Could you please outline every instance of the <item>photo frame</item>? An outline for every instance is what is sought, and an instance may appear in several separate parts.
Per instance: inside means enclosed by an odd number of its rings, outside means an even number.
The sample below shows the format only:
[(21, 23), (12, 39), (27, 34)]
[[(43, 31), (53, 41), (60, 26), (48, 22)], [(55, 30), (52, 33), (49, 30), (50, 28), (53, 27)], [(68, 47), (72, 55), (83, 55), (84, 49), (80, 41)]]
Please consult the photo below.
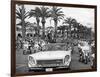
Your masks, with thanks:
[(88, 72), (97, 71), (97, 6), (95, 5), (90, 5), (74, 4), (54, 3), (44, 2), (26, 1), (22, 1), (12, 0), (11, 3), (11, 77), (18, 76), (36, 75), (51, 74), (67, 73), (84, 72)]

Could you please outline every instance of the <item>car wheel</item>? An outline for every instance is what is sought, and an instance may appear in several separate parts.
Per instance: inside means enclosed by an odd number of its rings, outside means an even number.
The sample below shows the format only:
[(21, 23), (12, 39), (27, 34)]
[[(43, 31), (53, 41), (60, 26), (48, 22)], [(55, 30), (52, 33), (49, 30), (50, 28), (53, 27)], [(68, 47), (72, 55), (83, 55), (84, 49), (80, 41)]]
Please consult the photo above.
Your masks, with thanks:
[(84, 62), (86, 65), (88, 62), (88, 58), (86, 56), (86, 60), (85, 58)]
[(80, 55), (79, 62), (82, 62), (83, 61), (81, 56)]
[(29, 72), (32, 71), (30, 68), (28, 70)]
[(87, 64), (87, 61), (85, 59), (84, 63)]
[(31, 70), (32, 69), (28, 69), (29, 73)]
[(79, 62), (81, 62), (81, 59), (79, 59)]
[(68, 66), (67, 70), (71, 70), (70, 66), (69, 68)]
[(71, 70), (71, 61), (70, 64), (67, 69), (70, 70)]

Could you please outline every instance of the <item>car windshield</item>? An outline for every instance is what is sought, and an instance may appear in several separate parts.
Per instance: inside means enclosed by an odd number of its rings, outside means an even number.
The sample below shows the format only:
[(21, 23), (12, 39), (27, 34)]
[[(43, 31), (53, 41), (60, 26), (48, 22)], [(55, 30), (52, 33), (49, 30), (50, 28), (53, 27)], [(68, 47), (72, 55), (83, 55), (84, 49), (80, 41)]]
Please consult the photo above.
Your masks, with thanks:
[(57, 43), (55, 44), (47, 44), (46, 46), (48, 51), (52, 51), (61, 50), (66, 50), (66, 44), (64, 43)]

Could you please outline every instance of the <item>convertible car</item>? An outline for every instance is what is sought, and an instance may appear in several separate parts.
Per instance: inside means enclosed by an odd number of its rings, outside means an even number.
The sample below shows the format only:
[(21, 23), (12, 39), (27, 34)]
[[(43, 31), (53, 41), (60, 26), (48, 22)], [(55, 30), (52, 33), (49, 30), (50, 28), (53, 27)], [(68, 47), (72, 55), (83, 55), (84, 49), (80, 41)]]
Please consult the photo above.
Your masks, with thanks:
[(70, 68), (71, 58), (71, 50), (66, 50), (68, 51), (43, 51), (32, 54), (28, 56), (28, 66), (29, 70), (39, 71), (39, 70), (43, 71), (41, 70), (46, 71), (52, 71), (56, 69), (67, 68), (69, 69)]

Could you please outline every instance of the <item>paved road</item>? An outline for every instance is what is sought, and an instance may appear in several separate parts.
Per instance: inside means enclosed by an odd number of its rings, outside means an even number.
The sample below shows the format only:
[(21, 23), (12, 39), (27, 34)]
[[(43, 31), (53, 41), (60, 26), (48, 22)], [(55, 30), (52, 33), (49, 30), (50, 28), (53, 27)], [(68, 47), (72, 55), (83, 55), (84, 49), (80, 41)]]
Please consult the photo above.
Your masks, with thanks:
[[(71, 70), (75, 70), (86, 69), (91, 69), (89, 62), (88, 64), (86, 64), (82, 63), (78, 61), (79, 57), (77, 53), (74, 53), (72, 56), (71, 69)], [(28, 71), (27, 62), (27, 58), (24, 58), (24, 60), (22, 60), (21, 59), (21, 57), (19, 57), (19, 61), (21, 60), (21, 62), (21, 63), (16, 65), (16, 72), (21, 72), (19, 73), (24, 72), (30, 72)], [(26, 57), (25, 54), (24, 56)]]
[(79, 59), (79, 55), (77, 54), (73, 54), (72, 57), (71, 69), (74, 70), (87, 69), (91, 69), (90, 63), (86, 64), (83, 63), (78, 61)]

